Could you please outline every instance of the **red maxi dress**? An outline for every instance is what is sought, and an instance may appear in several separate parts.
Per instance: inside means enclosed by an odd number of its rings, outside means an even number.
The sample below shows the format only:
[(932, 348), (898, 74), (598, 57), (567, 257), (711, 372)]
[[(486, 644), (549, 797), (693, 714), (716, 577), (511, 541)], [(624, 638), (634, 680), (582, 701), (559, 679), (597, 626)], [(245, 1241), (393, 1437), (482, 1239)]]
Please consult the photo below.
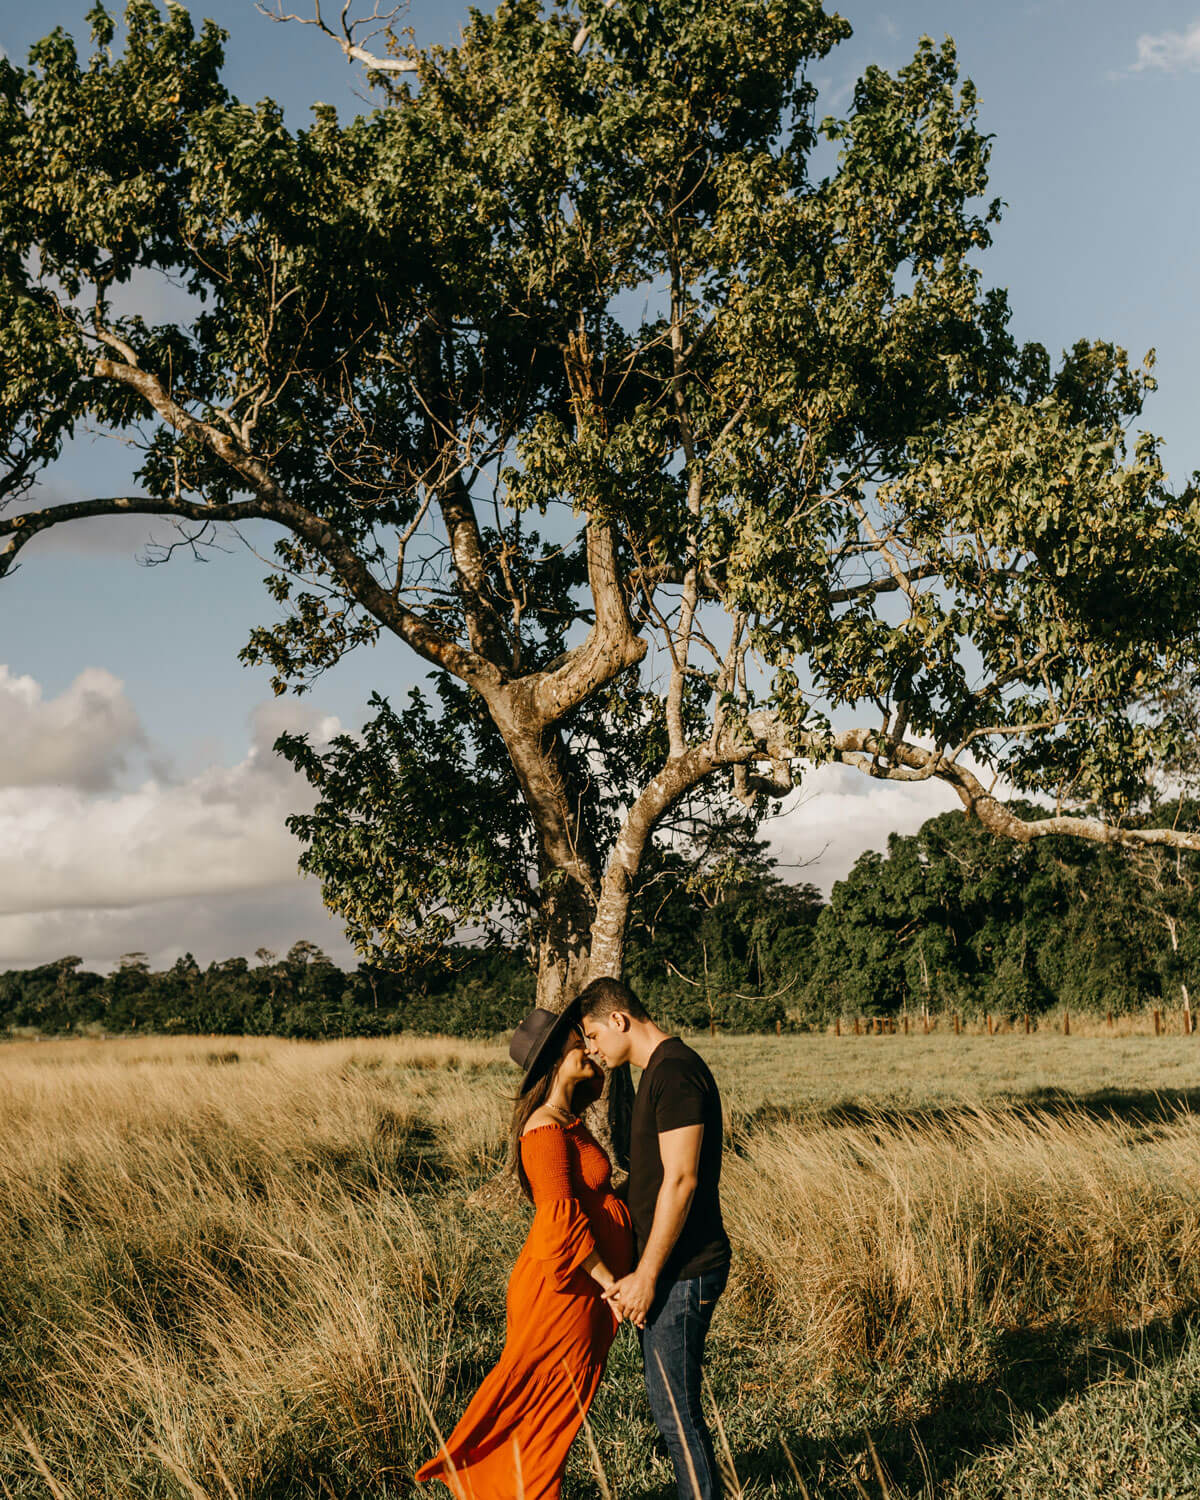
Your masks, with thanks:
[(555, 1124), (535, 1127), (520, 1138), (520, 1151), (535, 1204), (535, 1218), (507, 1284), (507, 1339), (500, 1360), (484, 1380), (440, 1452), (416, 1473), (418, 1483), (440, 1478), (460, 1500), (558, 1500), (568, 1451), (597, 1389), (618, 1323), (583, 1263), (595, 1249), (615, 1277), (629, 1273), (633, 1256), (631, 1220), (625, 1206), (612, 1191), (609, 1159), (580, 1121), (565, 1128)]

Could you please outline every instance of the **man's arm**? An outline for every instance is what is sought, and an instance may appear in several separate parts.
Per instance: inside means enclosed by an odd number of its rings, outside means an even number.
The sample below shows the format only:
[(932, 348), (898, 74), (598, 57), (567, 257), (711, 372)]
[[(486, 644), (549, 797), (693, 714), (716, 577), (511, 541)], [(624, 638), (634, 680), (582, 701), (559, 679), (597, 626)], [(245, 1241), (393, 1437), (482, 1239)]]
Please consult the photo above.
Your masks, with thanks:
[(657, 1280), (683, 1228), (696, 1190), (704, 1125), (696, 1124), (660, 1133), (658, 1139), (663, 1168), (663, 1180), (657, 1197), (651, 1231), (637, 1267), (627, 1276), (613, 1283), (602, 1293), (606, 1300), (614, 1301), (622, 1314), (642, 1328), (654, 1297)]

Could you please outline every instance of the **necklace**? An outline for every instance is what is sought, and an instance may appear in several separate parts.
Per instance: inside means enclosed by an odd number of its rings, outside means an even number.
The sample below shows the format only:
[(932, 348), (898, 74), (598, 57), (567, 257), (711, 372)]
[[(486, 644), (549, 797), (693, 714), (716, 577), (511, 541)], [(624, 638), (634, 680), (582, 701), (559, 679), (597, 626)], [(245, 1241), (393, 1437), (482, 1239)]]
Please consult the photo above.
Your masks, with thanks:
[(544, 1107), (562, 1119), (566, 1123), (572, 1121), (575, 1117), (569, 1112), (554, 1104), (547, 1102)]

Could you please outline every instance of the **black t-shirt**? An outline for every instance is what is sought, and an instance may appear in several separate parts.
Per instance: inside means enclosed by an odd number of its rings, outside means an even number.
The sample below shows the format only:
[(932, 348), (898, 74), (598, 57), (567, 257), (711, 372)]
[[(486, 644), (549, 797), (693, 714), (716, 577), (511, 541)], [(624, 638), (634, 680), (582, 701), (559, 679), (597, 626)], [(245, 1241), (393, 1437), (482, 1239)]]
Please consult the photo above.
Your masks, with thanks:
[(678, 1037), (669, 1037), (654, 1050), (642, 1074), (633, 1106), (628, 1197), (639, 1257), (649, 1237), (664, 1173), (658, 1139), (660, 1133), (698, 1124), (704, 1125), (695, 1194), (679, 1237), (660, 1275), (659, 1286), (726, 1267), (730, 1257), (730, 1244), (723, 1225), (719, 1197), (723, 1123), (719, 1092), (705, 1060)]

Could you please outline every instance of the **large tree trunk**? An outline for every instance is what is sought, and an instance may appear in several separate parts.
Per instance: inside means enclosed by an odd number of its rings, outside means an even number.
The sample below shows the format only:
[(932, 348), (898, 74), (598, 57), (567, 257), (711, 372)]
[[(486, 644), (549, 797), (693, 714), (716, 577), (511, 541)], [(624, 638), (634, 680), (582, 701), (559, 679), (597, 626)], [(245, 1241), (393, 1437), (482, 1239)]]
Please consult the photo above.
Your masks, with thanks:
[[(619, 978), (620, 969), (597, 969), (592, 959), (592, 932), (600, 883), (598, 853), (591, 845), (578, 811), (580, 797), (572, 790), (576, 778), (569, 751), (556, 729), (542, 729), (526, 701), (512, 694), (489, 705), (506, 744), (538, 834), (540, 928), (536, 1005), (558, 1013), (574, 1000), (587, 982), (602, 972)], [(585, 1112), (589, 1128), (609, 1155), (618, 1180), (627, 1171), (633, 1090), (627, 1066), (609, 1072), (602, 1097)]]
[[(591, 959), (592, 907), (575, 885), (557, 872), (544, 896), (542, 907), (542, 933), (539, 957), (537, 1005), (559, 1012), (576, 998), (586, 982), (601, 975)], [(633, 1089), (628, 1065), (608, 1071), (603, 1096), (584, 1113), (589, 1129), (610, 1157), (618, 1184), (628, 1170)], [(619, 970), (610, 976), (605, 970), (605, 977), (619, 977)]]
[[(602, 887), (601, 899), (592, 928), (592, 937), (588, 981), (600, 978), (621, 979), (623, 971), (624, 950), (632, 886), (626, 881), (618, 892), (610, 890), (607, 878)], [(634, 1091), (629, 1067), (626, 1065), (610, 1073), (606, 1093), (608, 1138), (611, 1159), (627, 1170), (628, 1164)]]
[(566, 871), (553, 870), (548, 878), (543, 877), (540, 889), (541, 936), (539, 945), (536, 1002), (539, 1007), (558, 1012), (576, 997), (589, 978), (591, 928), (593, 917), (592, 903)]

